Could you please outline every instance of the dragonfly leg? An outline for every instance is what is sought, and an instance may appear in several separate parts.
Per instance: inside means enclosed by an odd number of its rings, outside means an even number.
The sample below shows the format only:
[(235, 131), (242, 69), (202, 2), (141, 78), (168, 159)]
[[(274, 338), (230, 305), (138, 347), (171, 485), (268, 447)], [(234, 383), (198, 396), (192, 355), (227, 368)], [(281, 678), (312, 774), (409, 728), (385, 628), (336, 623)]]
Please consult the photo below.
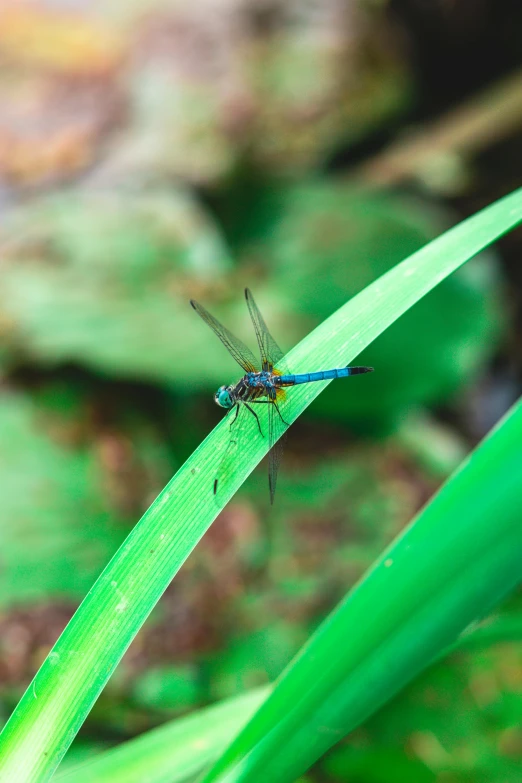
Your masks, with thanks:
[(270, 404), (274, 405), (276, 409), (281, 420), (285, 425), (290, 426), (290, 424), (283, 418), (278, 405), (277, 404), (274, 399), (271, 399), (267, 400), (250, 400), (251, 404)]
[(261, 436), (264, 437), (263, 434), (259, 420), (258, 416), (255, 412), (249, 405), (248, 403), (244, 402), (245, 407), (249, 410), (256, 419)]
[(290, 426), (288, 422), (284, 419), (281, 413), (278, 405), (276, 401), (274, 400), (273, 399), (273, 404), (275, 407), (281, 420), (285, 425)]
[(232, 420), (229, 426), (231, 431), (232, 426), (233, 426), (237, 419), (239, 411), (239, 404), (236, 403), (236, 411), (235, 415)]

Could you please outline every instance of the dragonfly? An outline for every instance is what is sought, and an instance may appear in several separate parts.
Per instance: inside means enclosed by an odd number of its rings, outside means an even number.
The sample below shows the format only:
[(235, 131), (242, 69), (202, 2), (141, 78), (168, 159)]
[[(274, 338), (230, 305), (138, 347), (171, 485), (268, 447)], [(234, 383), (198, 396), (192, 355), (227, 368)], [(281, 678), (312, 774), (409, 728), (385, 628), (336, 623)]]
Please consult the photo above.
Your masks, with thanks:
[[(290, 373), (282, 351), (270, 333), (250, 290), (245, 288), (245, 297), (256, 336), (260, 355), (258, 360), (248, 347), (225, 327), (198, 302), (190, 300), (191, 306), (214, 332), (245, 373), (236, 384), (220, 386), (214, 396), (215, 403), (231, 413), (231, 432), (241, 410), (246, 410), (255, 418), (260, 434), (264, 437), (258, 413), (253, 406), (266, 405), (268, 412), (268, 436), (269, 442), (268, 471), (270, 502), (274, 502), (277, 478), (283, 451), (283, 435), (288, 425), (281, 410), (286, 398), (286, 389), (297, 385), (334, 379), (372, 372), (374, 368), (366, 366), (345, 366), (340, 368), (297, 374)], [(214, 481), (213, 491), (216, 496), (221, 478), (219, 474)], [(227, 473), (221, 465), (217, 473)], [(232, 437), (229, 446), (238, 441)]]

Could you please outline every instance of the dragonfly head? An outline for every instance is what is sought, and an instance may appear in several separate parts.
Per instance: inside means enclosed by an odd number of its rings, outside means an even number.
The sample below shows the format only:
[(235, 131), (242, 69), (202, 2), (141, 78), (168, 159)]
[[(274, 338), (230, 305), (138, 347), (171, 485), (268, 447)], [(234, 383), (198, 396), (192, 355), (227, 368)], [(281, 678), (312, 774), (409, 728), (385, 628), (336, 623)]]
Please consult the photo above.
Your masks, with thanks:
[(222, 386), (217, 390), (214, 396), (215, 403), (224, 408), (229, 409), (233, 407), (235, 403), (231, 393), (230, 387)]

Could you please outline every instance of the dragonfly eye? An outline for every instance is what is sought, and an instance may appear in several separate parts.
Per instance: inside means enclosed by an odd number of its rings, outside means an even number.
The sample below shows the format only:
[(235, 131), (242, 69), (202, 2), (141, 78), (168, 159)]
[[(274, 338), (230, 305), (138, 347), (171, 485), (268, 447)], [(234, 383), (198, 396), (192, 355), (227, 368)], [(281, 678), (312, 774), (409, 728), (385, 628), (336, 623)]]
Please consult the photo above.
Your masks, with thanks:
[(226, 386), (221, 386), (215, 394), (214, 397), (215, 402), (221, 407), (228, 409), (232, 408), (234, 404), (230, 391)]

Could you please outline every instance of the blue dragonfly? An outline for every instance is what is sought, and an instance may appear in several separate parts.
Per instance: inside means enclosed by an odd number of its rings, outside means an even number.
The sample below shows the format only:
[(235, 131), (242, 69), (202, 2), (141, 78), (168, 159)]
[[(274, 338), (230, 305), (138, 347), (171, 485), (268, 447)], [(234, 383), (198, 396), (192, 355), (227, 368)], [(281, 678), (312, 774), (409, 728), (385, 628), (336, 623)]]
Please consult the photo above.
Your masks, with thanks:
[[(248, 287), (245, 291), (245, 297), (257, 339), (260, 355), (259, 361), (246, 345), (226, 328), (201, 305), (193, 300), (189, 301), (193, 308), (215, 333), (244, 372), (244, 376), (234, 385), (220, 386), (214, 396), (215, 403), (229, 411), (235, 410), (230, 425), (231, 431), (241, 410), (245, 409), (255, 417), (260, 434), (263, 434), (258, 414), (252, 406), (261, 404), (268, 405), (269, 469), (269, 480), (270, 502), (274, 501), (277, 477), (283, 450), (283, 441), (281, 437), (288, 424), (283, 417), (280, 406), (284, 403), (286, 395), (285, 388), (307, 383), (340, 378), (371, 372), (374, 368), (365, 366), (347, 366), (340, 368), (300, 374), (291, 374), (284, 359), (284, 354), (271, 335)], [(214, 494), (216, 496), (220, 479), (219, 474), (214, 482)], [(226, 474), (226, 459), (219, 469), (220, 474)], [(231, 438), (229, 445), (237, 444), (237, 440)]]

